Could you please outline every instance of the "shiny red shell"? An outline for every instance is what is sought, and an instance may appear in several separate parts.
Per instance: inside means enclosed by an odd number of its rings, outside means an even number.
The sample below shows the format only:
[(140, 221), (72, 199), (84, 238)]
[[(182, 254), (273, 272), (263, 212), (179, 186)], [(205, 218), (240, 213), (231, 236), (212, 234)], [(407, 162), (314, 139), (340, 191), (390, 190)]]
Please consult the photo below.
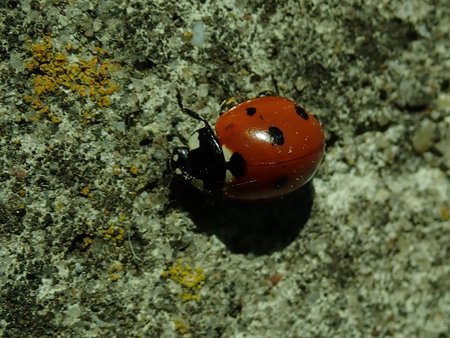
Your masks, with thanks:
[(293, 101), (289, 99), (277, 96), (267, 96), (252, 99), (239, 104), (224, 113), (218, 120), (215, 127), (217, 138), (223, 150), (226, 159), (234, 153), (240, 153), (245, 160), (245, 174), (238, 178), (228, 174), (224, 190), (225, 197), (240, 200), (258, 200), (275, 198), (289, 193), (303, 186), (312, 178), (320, 163), (324, 153), (325, 143), (324, 134), (319, 122), (315, 117)]

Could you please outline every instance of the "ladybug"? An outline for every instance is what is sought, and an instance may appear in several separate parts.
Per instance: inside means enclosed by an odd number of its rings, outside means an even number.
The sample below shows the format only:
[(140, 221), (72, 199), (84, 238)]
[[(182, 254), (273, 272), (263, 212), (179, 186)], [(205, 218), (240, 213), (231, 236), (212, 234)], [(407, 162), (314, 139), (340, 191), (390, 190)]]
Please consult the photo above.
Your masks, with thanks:
[(325, 144), (324, 133), (318, 120), (304, 108), (288, 98), (273, 95), (257, 97), (238, 104), (222, 114), (217, 120), (214, 131), (209, 122), (192, 110), (183, 107), (180, 94), (178, 91), (177, 100), (182, 111), (205, 125), (193, 133), (189, 139), (187, 147), (177, 147), (173, 150), (170, 162), (170, 166), (175, 175), (180, 177), (206, 193), (222, 196), (233, 200), (252, 201), (278, 198), (299, 189), (311, 179), (317, 170), (324, 153)]

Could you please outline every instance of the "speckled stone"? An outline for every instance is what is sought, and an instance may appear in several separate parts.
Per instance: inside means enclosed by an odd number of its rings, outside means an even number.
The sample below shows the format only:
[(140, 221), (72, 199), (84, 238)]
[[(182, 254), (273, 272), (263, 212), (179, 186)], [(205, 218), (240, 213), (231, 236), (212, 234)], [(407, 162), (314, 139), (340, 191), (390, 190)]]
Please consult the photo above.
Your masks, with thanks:
[[(157, 0), (67, 1), (3, 0), (0, 7), (0, 336), (5, 337), (361, 337), (448, 337), (450, 312), (449, 274), (450, 204), (450, 94), (449, 87), (450, 13), (447, 1), (363, 1), (283, 1), (174, 2)], [(273, 88), (272, 74), (282, 94), (301, 103), (321, 121), (326, 132), (328, 152), (312, 184), (284, 199), (261, 204), (244, 205), (208, 198), (172, 179), (167, 163), (171, 148), (182, 145), (198, 125), (179, 112), (175, 96), (177, 87), (182, 93), (184, 104), (214, 123), (229, 90), (242, 99)], [(48, 60), (37, 60), (39, 67), (27, 72), (33, 46), (50, 36), (54, 53), (63, 53), (71, 64), (85, 60), (109, 61), (115, 69), (100, 76), (95, 66), (77, 73), (76, 84), (99, 89), (107, 78), (119, 86), (102, 107), (69, 86), (37, 96), (35, 76), (45, 74), (48, 86), (55, 84)]]

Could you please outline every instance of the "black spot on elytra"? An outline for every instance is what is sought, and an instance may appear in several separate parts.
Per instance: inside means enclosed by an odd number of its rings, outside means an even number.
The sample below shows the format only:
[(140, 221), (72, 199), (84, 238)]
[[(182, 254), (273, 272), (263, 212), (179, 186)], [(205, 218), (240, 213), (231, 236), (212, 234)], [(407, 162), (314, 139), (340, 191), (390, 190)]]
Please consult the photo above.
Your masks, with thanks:
[(227, 164), (227, 169), (231, 172), (234, 177), (241, 177), (245, 174), (246, 168), (246, 162), (245, 160), (241, 154), (237, 152), (233, 153), (228, 163)]
[(288, 180), (287, 176), (280, 176), (275, 183), (274, 188), (275, 190), (279, 190), (286, 186), (288, 182)]
[(254, 107), (249, 107), (245, 109), (247, 110), (246, 111), (247, 115), (252, 116), (255, 114), (256, 114), (256, 108)]
[(307, 112), (302, 106), (296, 105), (295, 108), (296, 108), (296, 112), (299, 116), (305, 120), (308, 120), (309, 118), (309, 116)]
[(283, 145), (284, 143), (284, 137), (283, 133), (279, 128), (275, 127), (269, 127), (269, 129), (268, 131), (271, 139), (271, 143), (274, 145)]

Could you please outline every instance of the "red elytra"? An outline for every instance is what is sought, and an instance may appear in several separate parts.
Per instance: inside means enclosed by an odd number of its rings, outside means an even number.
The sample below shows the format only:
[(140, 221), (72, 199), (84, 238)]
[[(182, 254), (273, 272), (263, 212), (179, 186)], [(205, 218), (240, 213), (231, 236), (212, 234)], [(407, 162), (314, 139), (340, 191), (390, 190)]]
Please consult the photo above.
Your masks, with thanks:
[(325, 143), (324, 133), (318, 120), (311, 114), (291, 100), (280, 96), (266, 96), (252, 99), (239, 104), (222, 114), (216, 124), (216, 136), (227, 161), (233, 153), (239, 153), (245, 161), (245, 173), (239, 177), (227, 175), (224, 187), (224, 194), (227, 198), (241, 200), (259, 200), (277, 198), (296, 190), (307, 183), (314, 175), (320, 163), (324, 153)]

